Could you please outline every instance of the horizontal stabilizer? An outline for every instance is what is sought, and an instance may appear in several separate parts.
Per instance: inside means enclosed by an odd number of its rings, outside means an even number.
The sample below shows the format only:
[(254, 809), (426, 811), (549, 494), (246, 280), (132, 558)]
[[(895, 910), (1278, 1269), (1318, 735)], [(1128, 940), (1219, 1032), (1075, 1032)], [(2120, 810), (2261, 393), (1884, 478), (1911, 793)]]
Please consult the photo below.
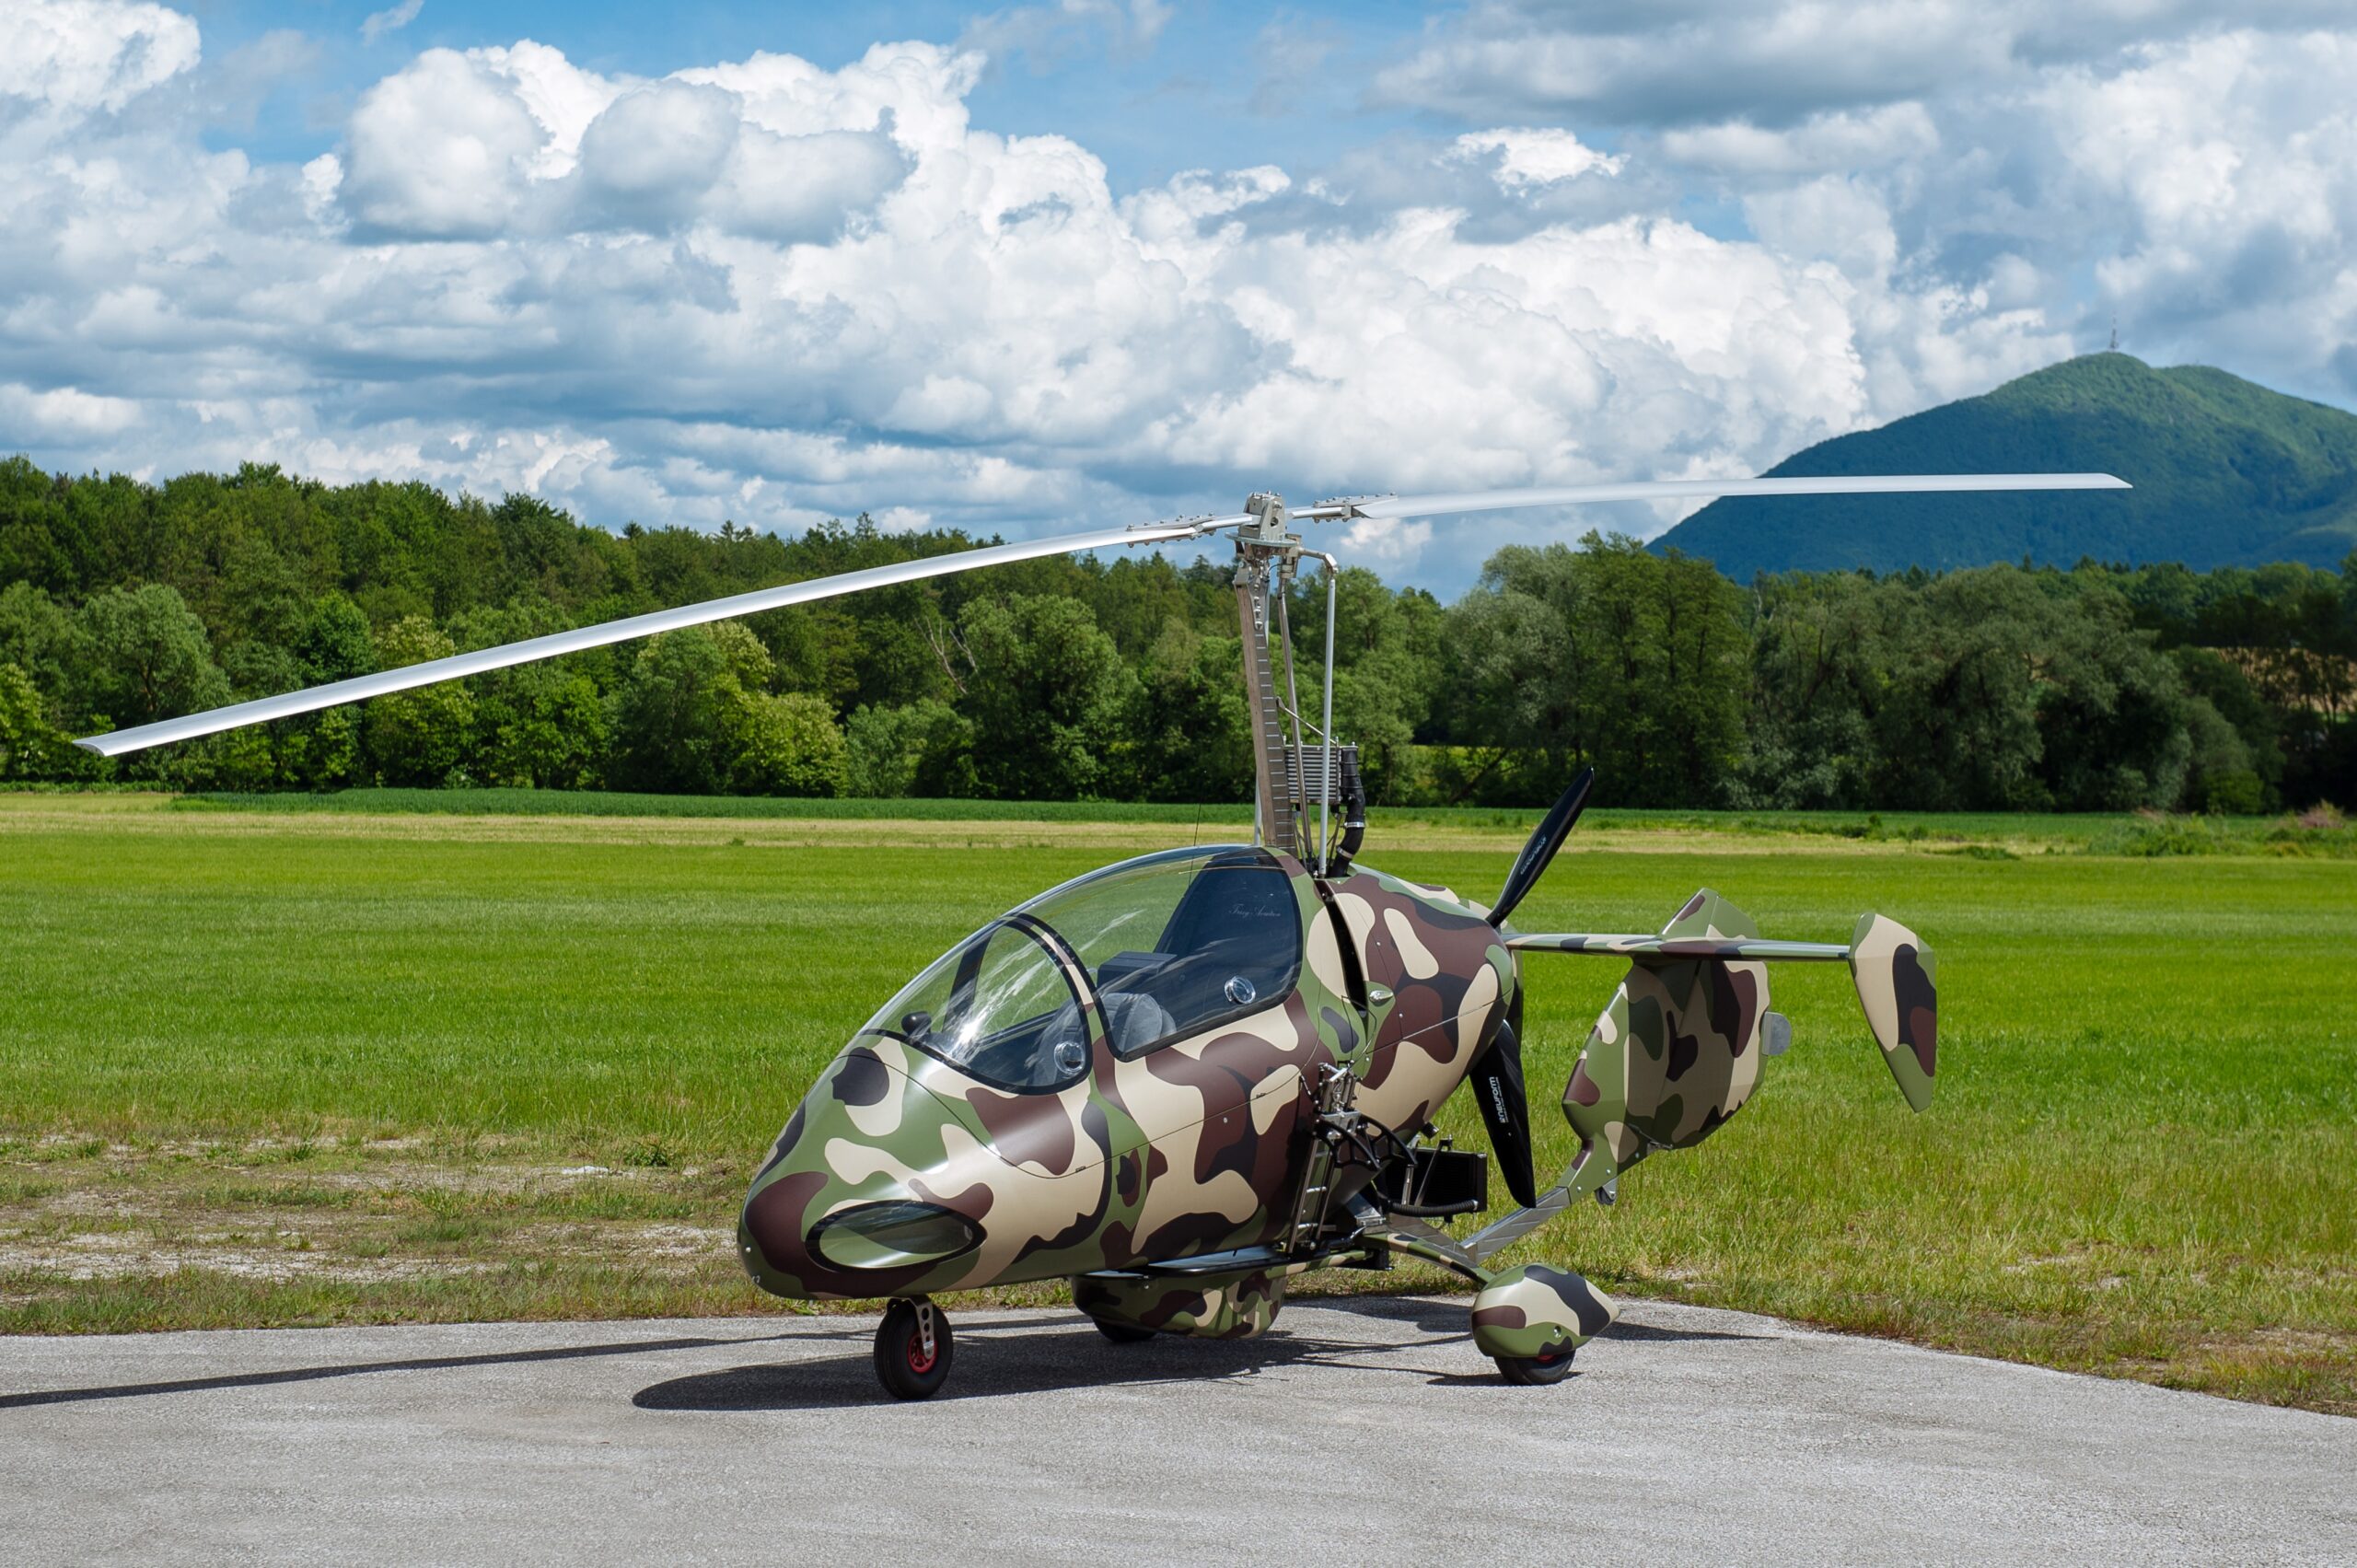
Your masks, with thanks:
[(1851, 958), (1852, 949), (1848, 946), (1754, 938), (1730, 939), (1711, 937), (1571, 933), (1567, 934), (1508, 934), (1503, 940), (1508, 950), (1544, 951), (1642, 958), (1761, 961), (1775, 960), (1839, 962)]

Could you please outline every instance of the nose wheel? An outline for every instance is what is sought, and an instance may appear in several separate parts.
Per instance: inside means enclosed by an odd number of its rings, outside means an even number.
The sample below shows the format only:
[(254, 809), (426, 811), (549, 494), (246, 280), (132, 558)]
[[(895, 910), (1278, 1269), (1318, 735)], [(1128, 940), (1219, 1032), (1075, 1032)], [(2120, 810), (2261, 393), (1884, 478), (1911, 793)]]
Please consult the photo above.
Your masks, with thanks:
[(1526, 1386), (1547, 1386), (1562, 1382), (1572, 1372), (1575, 1351), (1574, 1347), (1566, 1346), (1550, 1353), (1536, 1357), (1515, 1357), (1500, 1356), (1492, 1358), (1504, 1379), (1511, 1384)]
[(952, 1363), (954, 1344), (947, 1317), (927, 1299), (892, 1299), (883, 1315), (875, 1343), (875, 1366), (886, 1390), (899, 1400), (921, 1400), (932, 1397), (945, 1384)]

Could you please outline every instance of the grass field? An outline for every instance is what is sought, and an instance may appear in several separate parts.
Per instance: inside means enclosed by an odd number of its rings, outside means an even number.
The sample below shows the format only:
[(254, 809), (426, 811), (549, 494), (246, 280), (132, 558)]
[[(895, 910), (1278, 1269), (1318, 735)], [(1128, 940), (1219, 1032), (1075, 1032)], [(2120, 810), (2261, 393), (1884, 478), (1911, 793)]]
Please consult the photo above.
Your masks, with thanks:
[[(401, 799), (192, 803), (124, 794), (0, 797), (0, 1330), (787, 1309), (752, 1295), (726, 1245), (746, 1179), (806, 1083), (876, 1003), (956, 936), (1032, 891), (1119, 855), (1234, 831), (1228, 820), (1070, 809), (1047, 819), (681, 810), (657, 816), (422, 810)], [(1702, 884), (1732, 896), (1772, 935), (1839, 940), (1866, 906), (1907, 919), (1942, 952), (1941, 1103), (1916, 1119), (1891, 1089), (1838, 970), (1791, 968), (1774, 976), (1797, 1040), (1738, 1121), (1697, 1152), (1652, 1159), (1624, 1179), (1619, 1207), (1571, 1214), (1525, 1248), (1624, 1294), (1674, 1295), (1988, 1353), (2357, 1414), (2357, 879), (2346, 860), (2288, 852), (2134, 858), (2090, 852), (2132, 826), (2116, 819), (1897, 819), (1852, 826), (1618, 813), (1584, 827), (1517, 919), (1527, 928), (1649, 929)], [(1526, 813), (1378, 815), (1365, 854), (1387, 870), (1487, 895), (1502, 881)], [(1549, 1170), (1569, 1152), (1551, 1102), (1618, 971), (1605, 960), (1529, 958), (1531, 1090)]]

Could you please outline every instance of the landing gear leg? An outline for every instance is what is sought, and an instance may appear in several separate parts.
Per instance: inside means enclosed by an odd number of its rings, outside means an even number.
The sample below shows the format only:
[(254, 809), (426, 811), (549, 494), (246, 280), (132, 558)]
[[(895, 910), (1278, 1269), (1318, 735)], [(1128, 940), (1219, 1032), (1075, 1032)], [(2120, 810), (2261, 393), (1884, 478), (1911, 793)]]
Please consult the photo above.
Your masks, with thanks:
[(875, 1343), (875, 1366), (886, 1390), (899, 1400), (922, 1400), (934, 1396), (946, 1380), (953, 1358), (953, 1339), (947, 1317), (927, 1298), (898, 1298), (888, 1304)]

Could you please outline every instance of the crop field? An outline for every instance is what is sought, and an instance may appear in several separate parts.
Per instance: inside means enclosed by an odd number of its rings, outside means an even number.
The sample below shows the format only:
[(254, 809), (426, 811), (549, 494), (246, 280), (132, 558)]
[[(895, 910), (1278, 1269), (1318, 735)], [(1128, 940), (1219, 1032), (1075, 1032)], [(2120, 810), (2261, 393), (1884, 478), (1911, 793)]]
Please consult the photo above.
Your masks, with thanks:
[[(1230, 811), (860, 814), (685, 808), (621, 817), (447, 796), (307, 802), (0, 795), (0, 1331), (795, 1310), (756, 1295), (728, 1246), (743, 1185), (807, 1083), (867, 1014), (954, 938), (1035, 890), (1121, 855), (1237, 831)], [(1796, 1037), (1747, 1111), (1698, 1152), (1654, 1157), (1623, 1179), (1618, 1207), (1573, 1213), (1523, 1246), (1621, 1295), (1675, 1296), (1989, 1354), (2357, 1414), (2357, 865), (2259, 824), (2202, 830), (2204, 853), (2154, 853), (2156, 828), (2126, 819), (1806, 819), (1619, 813), (1586, 823), (1516, 918), (1526, 929), (1651, 930), (1704, 884), (1734, 898), (1770, 935), (1839, 941), (1866, 907), (1906, 920), (1940, 950), (1943, 1013), (1939, 1103), (1914, 1118), (1889, 1084), (1838, 967), (1781, 968), (1771, 978)], [(1553, 1102), (1619, 970), (1608, 959), (1527, 957), (1529, 1078), (1544, 1179), (1570, 1153)], [(1377, 813), (1364, 858), (1391, 872), (1488, 897), (1503, 879), (1529, 813)], [(1444, 1288), (1436, 1274), (1345, 1275), (1349, 1288)]]

